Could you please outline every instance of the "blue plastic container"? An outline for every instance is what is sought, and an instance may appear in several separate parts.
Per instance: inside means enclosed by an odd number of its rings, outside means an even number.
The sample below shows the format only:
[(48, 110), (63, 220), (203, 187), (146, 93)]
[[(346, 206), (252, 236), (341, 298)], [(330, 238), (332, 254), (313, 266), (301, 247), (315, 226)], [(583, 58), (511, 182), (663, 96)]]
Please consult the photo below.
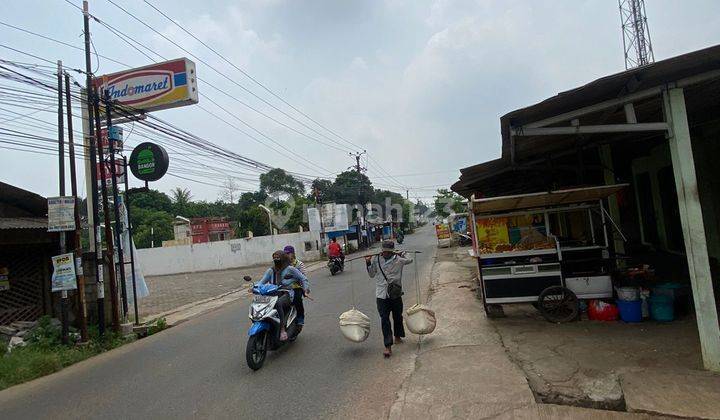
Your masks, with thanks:
[(669, 322), (674, 320), (674, 305), (672, 297), (665, 295), (658, 295), (654, 294), (649, 298), (650, 308), (650, 313), (653, 320), (661, 322)]
[(616, 303), (618, 307), (621, 319), (625, 322), (631, 323), (642, 322), (642, 300), (637, 300), (631, 301), (617, 300)]

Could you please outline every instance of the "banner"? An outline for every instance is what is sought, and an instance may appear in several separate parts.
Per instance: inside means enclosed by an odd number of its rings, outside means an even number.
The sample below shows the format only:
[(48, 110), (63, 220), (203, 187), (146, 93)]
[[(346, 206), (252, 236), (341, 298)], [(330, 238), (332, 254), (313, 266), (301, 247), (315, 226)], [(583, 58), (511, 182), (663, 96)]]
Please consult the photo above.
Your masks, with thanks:
[(66, 290), (74, 290), (77, 288), (75, 262), (73, 252), (52, 257), (52, 261), (54, 269), (51, 280), (51, 291), (54, 292)]

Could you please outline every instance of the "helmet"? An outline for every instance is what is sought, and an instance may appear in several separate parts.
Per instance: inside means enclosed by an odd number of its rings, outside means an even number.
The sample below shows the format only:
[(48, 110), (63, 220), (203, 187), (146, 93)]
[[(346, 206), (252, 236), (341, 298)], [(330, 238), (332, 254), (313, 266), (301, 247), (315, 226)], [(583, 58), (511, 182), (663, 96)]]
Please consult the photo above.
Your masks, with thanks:
[(286, 245), (283, 250), (286, 254), (295, 253), (295, 248), (293, 246), (289, 245)]

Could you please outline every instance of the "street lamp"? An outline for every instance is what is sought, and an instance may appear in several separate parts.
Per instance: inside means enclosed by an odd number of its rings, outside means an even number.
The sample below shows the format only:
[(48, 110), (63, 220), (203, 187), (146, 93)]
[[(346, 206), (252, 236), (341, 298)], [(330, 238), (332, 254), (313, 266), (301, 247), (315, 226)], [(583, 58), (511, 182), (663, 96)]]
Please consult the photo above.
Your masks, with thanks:
[(270, 235), (273, 236), (272, 219), (272, 211), (267, 207), (261, 204), (258, 206), (268, 214), (269, 226), (270, 231)]

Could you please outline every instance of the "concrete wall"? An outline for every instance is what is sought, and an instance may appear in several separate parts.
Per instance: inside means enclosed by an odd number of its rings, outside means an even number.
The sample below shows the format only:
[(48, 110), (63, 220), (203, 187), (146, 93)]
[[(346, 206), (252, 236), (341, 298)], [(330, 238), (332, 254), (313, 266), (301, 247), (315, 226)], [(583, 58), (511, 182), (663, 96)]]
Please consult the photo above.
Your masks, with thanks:
[[(295, 246), (297, 257), (303, 261), (312, 261), (321, 258), (318, 248), (320, 241), (319, 234), (312, 232), (301, 232), (297, 233), (237, 239), (225, 241), (188, 245), (142, 249), (138, 249), (138, 258), (140, 262), (143, 274), (148, 276), (173, 274), (202, 271), (220, 270), (261, 264), (270, 262), (272, 252), (281, 249), (287, 245)], [(310, 244), (310, 251), (305, 250), (306, 242)]]

